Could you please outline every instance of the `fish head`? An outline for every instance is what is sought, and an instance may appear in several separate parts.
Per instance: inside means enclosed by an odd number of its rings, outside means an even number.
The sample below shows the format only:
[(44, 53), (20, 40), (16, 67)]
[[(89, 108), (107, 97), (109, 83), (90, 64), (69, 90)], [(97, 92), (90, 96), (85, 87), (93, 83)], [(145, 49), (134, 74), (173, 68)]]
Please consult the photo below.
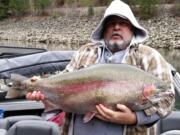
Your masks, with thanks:
[(40, 80), (40, 78), (35, 76), (31, 78), (28, 78), (24, 76), (17, 74), (11, 74), (11, 80), (10, 78), (12, 85), (11, 83), (11, 87), (13, 87), (15, 89), (21, 89), (19, 90), (25, 89), (29, 91), (35, 88), (32, 87)]
[(11, 74), (11, 78), (10, 81), (5, 88), (8, 89), (7, 92), (8, 90), (6, 98), (15, 98), (20, 97), (26, 94), (27, 92), (35, 90), (34, 89), (34, 85), (37, 81), (38, 80), (37, 78), (35, 79), (34, 77), (30, 78), (28, 78), (18, 74)]
[(21, 97), (24, 95), (22, 91), (17, 90), (10, 86), (12, 86), (12, 83), (6, 83), (8, 84), (0, 83), (0, 91), (5, 92), (6, 92), (6, 95), (4, 97), (7, 99), (9, 99)]

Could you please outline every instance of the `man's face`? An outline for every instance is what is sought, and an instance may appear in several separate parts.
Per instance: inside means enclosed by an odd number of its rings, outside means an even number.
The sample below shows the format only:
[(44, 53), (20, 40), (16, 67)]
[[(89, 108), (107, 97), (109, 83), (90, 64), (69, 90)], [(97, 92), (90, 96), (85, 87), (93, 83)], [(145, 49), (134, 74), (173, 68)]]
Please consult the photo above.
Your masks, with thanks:
[(110, 51), (114, 53), (118, 51), (126, 49), (129, 45), (133, 36), (132, 27), (131, 23), (129, 21), (122, 18), (115, 16), (111, 16), (107, 21), (104, 26), (104, 30), (103, 37), (105, 41), (107, 46)]

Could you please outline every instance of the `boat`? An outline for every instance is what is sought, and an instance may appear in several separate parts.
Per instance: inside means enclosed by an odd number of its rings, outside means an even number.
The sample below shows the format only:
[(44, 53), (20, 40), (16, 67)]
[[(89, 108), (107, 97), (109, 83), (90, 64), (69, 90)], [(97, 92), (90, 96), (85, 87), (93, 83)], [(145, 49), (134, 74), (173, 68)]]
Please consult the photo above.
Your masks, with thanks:
[[(23, 75), (29, 77), (36, 75), (40, 75), (44, 73), (48, 73), (52, 74), (58, 71), (62, 71), (69, 62), (75, 51), (49, 51), (42, 49), (29, 48), (13, 47), (8, 47), (0, 46), (0, 77), (1, 83), (7, 84), (11, 73), (18, 73)], [(55, 133), (51, 135), (58, 135), (59, 130), (58, 130), (56, 124), (42, 120), (41, 115), (44, 110), (44, 106), (42, 102), (32, 101), (26, 100), (25, 97), (21, 97), (12, 99), (5, 99), (7, 91), (0, 91), (0, 114), (3, 109), (3, 118), (0, 118), (0, 135), (10, 134), (17, 128), (21, 125), (27, 130), (26, 126), (32, 127), (28, 130), (31, 130), (35, 128), (34, 133), (44, 132), (48, 125)], [(175, 132), (180, 132), (180, 112), (177, 107), (170, 115), (163, 119), (158, 122), (158, 134), (161, 134), (169, 132), (172, 134)], [(176, 94), (176, 101), (180, 103), (179, 98), (180, 100), (180, 74), (171, 66), (174, 83)], [(37, 124), (41, 125), (40, 131), (35, 131), (38, 129), (34, 126)], [(23, 53), (27, 51), (29, 53)]]

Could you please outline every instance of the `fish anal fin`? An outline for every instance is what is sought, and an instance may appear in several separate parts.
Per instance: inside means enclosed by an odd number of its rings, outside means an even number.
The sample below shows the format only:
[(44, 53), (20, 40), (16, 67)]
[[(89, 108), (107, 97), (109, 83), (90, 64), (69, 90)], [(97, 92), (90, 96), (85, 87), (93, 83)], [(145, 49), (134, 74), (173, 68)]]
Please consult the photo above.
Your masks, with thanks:
[(87, 113), (86, 113), (83, 119), (83, 123), (87, 123), (88, 122), (94, 117), (96, 113), (94, 112), (89, 112)]

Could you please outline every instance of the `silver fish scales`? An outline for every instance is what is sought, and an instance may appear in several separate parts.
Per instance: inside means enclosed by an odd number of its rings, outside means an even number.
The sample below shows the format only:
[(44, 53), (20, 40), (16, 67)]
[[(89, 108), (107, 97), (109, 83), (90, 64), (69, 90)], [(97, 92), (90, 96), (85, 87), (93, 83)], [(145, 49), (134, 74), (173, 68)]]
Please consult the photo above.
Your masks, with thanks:
[(124, 104), (133, 110), (139, 110), (144, 109), (152, 105), (156, 95), (160, 92), (168, 89), (169, 88), (166, 83), (160, 80), (154, 76), (134, 66), (123, 64), (98, 64), (89, 67), (72, 72), (61, 74), (53, 75), (47, 78), (39, 79), (36, 81), (31, 81), (31, 79), (26, 79), (20, 75), (14, 74), (11, 75), (11, 79), (14, 83), (13, 82), (12, 90), (19, 90), (19, 92), (26, 91), (40, 90), (44, 93), (47, 100), (64, 111), (67, 112), (71, 112), (81, 114), (85, 114), (91, 112), (95, 112), (95, 104), (103, 104), (113, 109), (117, 109), (115, 107), (117, 103)]

